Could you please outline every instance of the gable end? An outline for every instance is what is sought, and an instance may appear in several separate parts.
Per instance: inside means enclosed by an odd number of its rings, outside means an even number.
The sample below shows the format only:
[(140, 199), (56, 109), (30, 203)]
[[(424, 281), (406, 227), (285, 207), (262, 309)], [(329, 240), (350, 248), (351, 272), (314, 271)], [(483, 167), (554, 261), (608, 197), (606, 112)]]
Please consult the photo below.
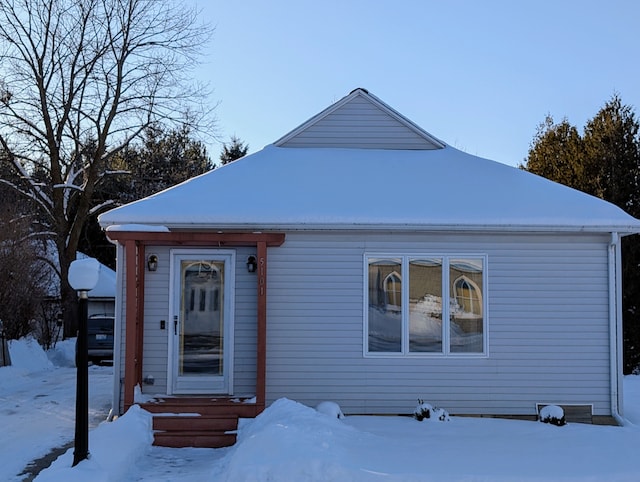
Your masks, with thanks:
[(446, 145), (428, 133), (364, 89), (355, 89), (350, 94), (315, 116), (274, 143), (278, 147), (289, 147), (383, 149), (429, 150), (442, 148)]

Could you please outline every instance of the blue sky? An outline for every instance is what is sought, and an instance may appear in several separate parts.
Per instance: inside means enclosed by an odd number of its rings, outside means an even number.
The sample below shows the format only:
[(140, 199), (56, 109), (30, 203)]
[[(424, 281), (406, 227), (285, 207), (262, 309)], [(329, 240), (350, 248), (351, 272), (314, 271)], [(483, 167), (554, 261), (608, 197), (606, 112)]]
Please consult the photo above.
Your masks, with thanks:
[[(640, 63), (637, 56), (640, 43), (640, 2), (633, 0), (479, 1), (467, 0), (439, 1), (325, 0), (321, 1), (193, 0), (202, 10), (202, 18), (216, 27), (198, 74), (213, 87), (211, 102), (217, 102), (218, 137), (226, 142), (233, 133), (249, 144), (251, 153), (263, 148), (357, 87), (363, 87), (441, 140), (469, 153), (515, 166), (524, 160), (536, 129), (548, 113), (558, 121), (565, 117), (580, 129), (616, 91), (625, 103), (637, 109), (640, 104)], [(221, 145), (210, 144), (210, 155), (217, 160)]]

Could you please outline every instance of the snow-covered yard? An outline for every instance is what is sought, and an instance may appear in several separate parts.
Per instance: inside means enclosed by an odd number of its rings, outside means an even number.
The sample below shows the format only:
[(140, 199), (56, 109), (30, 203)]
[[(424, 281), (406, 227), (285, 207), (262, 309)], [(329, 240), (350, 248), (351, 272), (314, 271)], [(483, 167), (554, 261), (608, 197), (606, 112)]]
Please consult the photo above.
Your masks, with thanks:
[[(236, 446), (223, 449), (170, 449), (151, 446), (150, 415), (136, 406), (113, 423), (102, 423), (90, 433), (91, 458), (71, 469), (72, 448), (39, 475), (37, 481), (69, 482), (82, 481), (264, 481), (519, 481), (638, 481), (640, 476), (637, 454), (640, 443), (640, 376), (625, 377), (625, 414), (629, 422), (623, 427), (571, 424), (561, 427), (535, 422), (453, 417), (447, 422), (414, 420), (408, 417), (381, 417), (353, 416), (339, 419), (286, 399), (279, 400), (256, 419), (243, 421)], [(16, 475), (30, 459), (73, 437), (74, 383), (63, 382), (75, 370), (67, 368), (26, 369), (0, 368), (2, 387), (0, 418), (4, 428), (0, 455), (0, 480), (21, 480)], [(111, 376), (107, 368), (100, 367), (90, 371), (91, 405), (110, 400)], [(91, 413), (103, 413), (103, 407)]]
[[(67, 340), (58, 344), (57, 348), (47, 355), (34, 340), (23, 340), (11, 343), (10, 351), (14, 366), (0, 368), (0, 481), (17, 481), (23, 478), (18, 476), (30, 462), (48, 454), (51, 449), (62, 446), (74, 440), (76, 368), (73, 361), (75, 340)], [(92, 366), (89, 370), (89, 423), (92, 428), (106, 418), (111, 407), (113, 371), (111, 367)]]

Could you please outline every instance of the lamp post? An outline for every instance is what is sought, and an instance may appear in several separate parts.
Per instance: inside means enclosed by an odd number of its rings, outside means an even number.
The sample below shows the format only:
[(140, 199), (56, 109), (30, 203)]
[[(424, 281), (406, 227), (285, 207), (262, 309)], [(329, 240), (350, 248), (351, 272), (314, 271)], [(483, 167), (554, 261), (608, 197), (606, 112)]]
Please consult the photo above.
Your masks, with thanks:
[(76, 466), (81, 461), (88, 458), (88, 335), (87, 331), (88, 307), (88, 292), (97, 286), (100, 265), (95, 258), (84, 258), (72, 262), (69, 269), (68, 276), (69, 283), (74, 290), (78, 291), (79, 300), (78, 317), (78, 329), (76, 349), (76, 364), (77, 370), (76, 393), (76, 410), (75, 429), (74, 460), (72, 466)]

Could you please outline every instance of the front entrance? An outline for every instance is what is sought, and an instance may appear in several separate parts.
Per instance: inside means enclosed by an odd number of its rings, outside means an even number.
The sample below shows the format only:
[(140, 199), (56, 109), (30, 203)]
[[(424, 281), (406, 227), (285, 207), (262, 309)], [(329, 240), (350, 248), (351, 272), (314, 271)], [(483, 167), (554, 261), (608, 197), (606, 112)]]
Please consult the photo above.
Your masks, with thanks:
[(234, 288), (235, 251), (210, 249), (200, 250), (175, 249), (171, 251), (171, 277), (169, 343), (169, 385), (170, 394), (232, 394), (232, 385)]

